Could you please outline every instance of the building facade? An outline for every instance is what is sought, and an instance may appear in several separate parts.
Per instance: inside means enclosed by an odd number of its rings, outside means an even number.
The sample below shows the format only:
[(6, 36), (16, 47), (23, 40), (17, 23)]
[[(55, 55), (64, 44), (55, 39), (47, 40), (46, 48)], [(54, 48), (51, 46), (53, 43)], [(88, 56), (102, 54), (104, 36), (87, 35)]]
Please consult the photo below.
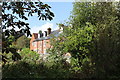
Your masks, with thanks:
[[(50, 44), (50, 39), (54, 37), (53, 36), (57, 37), (57, 35), (58, 37), (61, 32), (61, 30), (60, 29), (53, 31), (52, 32), (50, 28), (47, 29), (49, 30), (45, 31), (44, 35), (40, 36), (40, 34), (38, 33), (34, 33), (33, 32), (32, 37), (30, 41), (30, 50), (36, 51), (38, 53), (44, 53), (42, 54), (48, 53), (46, 51), (47, 49), (52, 47)], [(42, 32), (42, 34), (43, 34), (43, 33)]]

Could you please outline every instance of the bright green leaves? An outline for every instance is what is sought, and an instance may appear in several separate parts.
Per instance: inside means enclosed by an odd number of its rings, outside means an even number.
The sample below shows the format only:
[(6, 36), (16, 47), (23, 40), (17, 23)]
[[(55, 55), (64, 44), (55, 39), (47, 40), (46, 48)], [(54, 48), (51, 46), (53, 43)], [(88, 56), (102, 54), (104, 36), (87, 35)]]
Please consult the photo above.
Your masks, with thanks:
[(29, 62), (33, 62), (39, 59), (39, 54), (33, 51), (32, 51), (28, 48), (23, 48), (21, 52), (20, 53), (21, 56), (23, 61)]
[[(66, 38), (66, 42), (65, 43), (67, 46), (66, 47), (72, 46), (71, 47), (70, 49), (80, 49), (81, 46), (82, 48), (84, 44), (85, 46), (90, 42), (92, 41), (92, 37), (95, 30), (95, 27), (92, 25), (88, 23), (87, 24), (85, 27), (76, 29), (77, 30), (73, 30), (67, 29), (71, 31), (71, 33), (69, 33), (69, 34)], [(66, 32), (66, 34), (67, 34), (67, 33)], [(78, 48), (78, 46), (79, 46), (79, 47)]]
[(64, 39), (62, 43), (59, 39), (59, 41), (56, 41), (53, 46), (53, 50), (63, 53), (66, 52), (70, 52), (72, 56), (73, 59), (71, 61), (72, 69), (77, 72), (78, 71), (80, 71), (82, 75), (82, 78), (85, 74), (85, 78), (92, 77), (90, 76), (99, 78), (104, 77), (104, 78), (113, 76), (120, 77), (118, 76), (120, 69), (119, 70), (120, 63), (119, 65), (120, 59), (120, 42), (120, 18), (120, 3), (114, 2), (98, 2), (94, 3), (88, 2), (85, 3), (75, 2), (73, 6), (72, 16), (71, 14), (70, 19), (70, 20), (68, 23), (72, 25), (71, 28), (69, 25), (63, 32), (62, 37), (64, 37)]

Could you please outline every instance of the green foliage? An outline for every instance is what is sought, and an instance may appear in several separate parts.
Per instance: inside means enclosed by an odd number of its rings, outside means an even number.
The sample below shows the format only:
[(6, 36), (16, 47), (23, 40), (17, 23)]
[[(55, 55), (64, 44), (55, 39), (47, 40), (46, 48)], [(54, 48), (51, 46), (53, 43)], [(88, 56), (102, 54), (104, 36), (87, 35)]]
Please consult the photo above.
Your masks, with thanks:
[(73, 57), (80, 60), (78, 60), (78, 64), (80, 67), (83, 63), (84, 65), (84, 59), (88, 57), (89, 53), (89, 49), (91, 44), (90, 42), (92, 41), (92, 37), (95, 30), (95, 27), (89, 23), (86, 23), (86, 26), (82, 28), (79, 28), (75, 30), (74, 29), (70, 27), (66, 28), (65, 29), (62, 35), (61, 35), (57, 38), (52, 39), (51, 41), (52, 41), (55, 43), (51, 45), (53, 45), (53, 49), (52, 47), (49, 51), (49, 53), (58, 55), (63, 56), (61, 55), (67, 52), (70, 52), (72, 56)]
[(70, 64), (73, 65), (72, 69), (70, 69), (76, 72), (80, 75), (81, 74), (80, 78), (88, 78), (92, 77), (99, 78), (109, 78), (112, 76), (120, 77), (118, 72), (120, 71), (119, 67), (120, 49), (119, 51), (120, 46), (119, 41), (120, 43), (120, 26), (119, 28), (120, 22), (120, 18), (119, 14), (120, 3), (114, 2), (95, 2), (97, 3), (91, 2), (84, 3), (76, 2), (73, 5), (73, 11), (69, 22), (67, 23), (73, 25), (71, 26), (67, 25), (69, 26), (63, 30), (65, 31), (57, 38), (51, 39), (52, 43), (54, 42), (53, 46), (49, 53), (56, 54), (56, 53), (61, 54), (68, 52), (70, 52), (73, 58), (74, 56), (75, 60)]
[(49, 69), (51, 67), (58, 66), (61, 67), (63, 65), (60, 66), (60, 64), (61, 64), (63, 59), (60, 55), (52, 54), (50, 55), (46, 58), (46, 62), (43, 64), (46, 65)]
[[(20, 52), (15, 54), (16, 53), (12, 54), (14, 53), (10, 53), (6, 54), (8, 53), (0, 54), (1, 55), (7, 57), (5, 59), (9, 64), (9, 62), (13, 62), (14, 58), (15, 58), (16, 59), (18, 57), (19, 58), (20, 56), (21, 60), (22, 61), (31, 62), (35, 63), (37, 59), (38, 61), (39, 57), (39, 54), (33, 51), (32, 51), (28, 48), (23, 48)], [(14, 57), (14, 55), (17, 56), (16, 58)]]
[[(20, 52), (20, 54), (22, 57), (23, 58), (19, 61), (13, 62), (9, 62), (7, 65), (6, 63), (4, 67), (3, 65), (3, 78), (68, 78), (72, 77), (71, 74), (72, 74), (69, 70), (68, 66), (64, 64), (64, 60), (63, 62), (61, 57), (60, 59), (60, 56), (55, 55), (51, 55), (47, 58), (45, 62), (43, 60), (42, 62), (40, 58), (39, 60), (41, 61), (38, 61), (38, 57), (39, 58), (37, 54), (34, 52), (28, 50), (30, 49), (24, 48), (26, 49), (22, 49), (24, 50)], [(58, 58), (55, 58), (56, 57)]]
[(6, 50), (6, 53), (9, 53), (9, 50), (6, 49), (9, 49), (10, 45), (13, 45), (11, 44), (15, 41), (15, 37), (13, 36), (9, 36), (9, 37), (5, 39), (5, 37), (6, 36), (2, 35), (2, 50), (3, 54)]
[[(108, 2), (98, 2), (94, 3), (88, 2), (90, 3), (74, 3), (74, 6), (72, 15), (69, 24), (73, 25), (64, 27), (64, 30), (62, 34), (58, 37), (54, 37), (51, 41), (52, 48), (48, 49), (49, 54), (51, 55), (45, 59), (47, 60), (43, 62), (41, 61), (40, 65), (35, 63), (37, 65), (31, 66), (30, 70), (25, 72), (33, 72), (32, 78), (33, 77), (42, 77), (40, 76), (47, 78), (73, 78), (100, 78), (120, 78), (120, 68), (119, 70), (120, 64), (120, 49), (120, 26), (119, 28), (120, 22), (120, 18), (119, 14), (120, 3)], [(66, 63), (64, 57), (63, 59), (63, 54), (65, 53), (68, 52), (72, 54), (71, 62), (70, 64)], [(28, 53), (32, 53), (27, 51), (30, 51), (28, 50), (26, 48), (22, 54), (23, 55), (26, 55), (28, 59), (32, 57), (28, 57), (29, 54), (25, 54)], [(12, 70), (10, 69), (5, 67), (3, 70), (5, 71), (6, 76), (8, 75), (5, 70), (7, 69), (7, 71)], [(19, 65), (20, 68), (16, 69), (24, 69), (26, 68), (21, 63), (22, 66)], [(31, 64), (29, 65), (33, 64), (31, 60), (24, 58), (22, 59), (27, 60)], [(65, 26), (64, 24), (60, 24), (59, 26)], [(15, 70), (16, 68), (16, 66), (15, 65)], [(22, 68), (20, 67), (24, 67), (25, 68)], [(27, 77), (26, 75), (23, 76)], [(35, 60), (37, 60), (36, 57)], [(14, 70), (11, 71), (14, 72)]]
[(94, 15), (93, 11), (94, 13), (93, 9), (94, 11), (94, 3), (88, 2), (83, 3), (85, 2), (76, 2), (74, 3), (73, 4), (73, 9), (71, 13), (73, 14), (70, 16), (70, 22), (68, 23), (72, 24), (73, 27), (76, 28), (85, 26), (85, 23), (88, 22), (92, 23), (92, 18)]
[(30, 62), (37, 62), (35, 61), (39, 59), (39, 54), (34, 51), (32, 51), (28, 48), (23, 48), (20, 52), (19, 54), (21, 55), (23, 61)]
[[(24, 61), (18, 61), (20, 62), (15, 62), (10, 64), (10, 63), (5, 65), (3, 68), (3, 78), (32, 78), (37, 77), (35, 78), (39, 77), (35, 75), (37, 74), (35, 74), (37, 70), (36, 69), (37, 66), (35, 64), (31, 64), (30, 62), (30, 64)], [(38, 68), (37, 68), (38, 70), (40, 69)], [(34, 75), (33, 76), (33, 74), (34, 74)]]
[(39, 78), (41, 79), (42, 78), (67, 78), (72, 77), (68, 74), (70, 73), (65, 69), (61, 68), (56, 68), (59, 67), (59, 66), (53, 68), (48, 68), (45, 66), (41, 64), (34, 64), (28, 63), (24, 61), (20, 61), (12, 64), (10, 64), (8, 65), (7, 63), (5, 67), (3, 67), (3, 73), (2, 74), (3, 78), (36, 78), (34, 79)]
[(29, 48), (30, 43), (30, 39), (29, 39), (24, 35), (22, 36), (16, 40), (16, 47), (19, 49), (25, 48)]
[(2, 54), (1, 52), (0, 55), (5, 56), (7, 58), (3, 58), (8, 62), (12, 62), (13, 60), (12, 59), (12, 55), (14, 54), (10, 53), (8, 54), (6, 53)]
[[(74, 50), (79, 50), (83, 52), (88, 53), (86, 48), (90, 47), (87, 45), (90, 45), (91, 40), (92, 42), (92, 37), (95, 30), (95, 27), (92, 25), (88, 23), (87, 24), (87, 25), (82, 28), (79, 28), (75, 30), (72, 28), (66, 29), (67, 31), (63, 34), (68, 35), (64, 38), (66, 38), (64, 44), (66, 45), (65, 48), (70, 50), (67, 51), (70, 52), (68, 51), (72, 52)], [(69, 34), (67, 33), (70, 32)]]
[[(71, 46), (69, 47), (71, 50), (73, 45), (74, 46), (79, 42), (80, 42), (79, 46), (77, 48), (80, 46), (82, 47), (78, 48), (81, 50), (79, 51), (75, 51), (76, 55), (81, 55), (87, 52), (87, 55), (85, 55), (86, 58), (80, 58), (80, 61), (87, 58), (90, 59), (90, 60), (87, 65), (85, 62), (85, 64), (82, 63), (82, 67), (84, 65), (86, 64), (87, 66), (89, 63), (93, 65), (91, 66), (93, 67), (89, 68), (86, 66), (83, 67), (83, 71), (84, 69), (87, 73), (86, 74), (90, 73), (92, 68), (93, 74), (94, 72), (94, 77), (107, 77), (114, 76), (112, 75), (118, 76), (119, 67), (118, 69), (119, 62), (118, 64), (119, 58), (118, 60), (119, 54), (119, 47), (120, 45), (118, 44), (120, 39), (119, 34), (120, 36), (119, 29), (120, 20), (119, 11), (119, 3), (111, 2), (104, 2), (90, 3), (92, 2), (86, 3), (81, 3), (77, 2), (79, 3), (74, 3), (73, 7), (74, 6), (70, 22), (72, 24), (73, 28), (73, 33), (71, 30), (71, 34), (73, 34), (73, 35), (66, 41), (70, 43), (67, 44), (71, 44)], [(86, 32), (83, 32), (83, 33), (78, 29), (80, 28), (84, 29), (85, 26), (83, 26), (87, 24), (85, 23), (88, 22), (95, 26), (94, 27), (93, 30), (95, 30), (93, 34), (89, 35), (87, 35), (88, 39), (84, 37), (86, 34)], [(78, 31), (76, 35), (75, 33), (74, 35), (74, 31), (76, 31), (79, 30), (83, 36), (82, 38)], [(83, 44), (86, 40), (91, 41), (86, 44)], [(76, 46), (75, 48), (73, 47), (73, 51), (74, 50), (76, 50)], [(68, 40), (74, 41), (71, 43)], [(83, 53), (81, 54), (76, 54), (80, 52)], [(115, 74), (111, 73), (114, 72)], [(81, 38), (81, 40), (77, 40), (80, 39)], [(88, 71), (85, 70), (88, 69)], [(88, 31), (87, 33), (89, 33)], [(69, 32), (68, 34), (70, 34)], [(78, 33), (79, 35), (77, 35)], [(80, 36), (80, 38), (78, 37)], [(82, 56), (78, 56), (80, 57)], [(92, 75), (91, 73), (90, 75)]]

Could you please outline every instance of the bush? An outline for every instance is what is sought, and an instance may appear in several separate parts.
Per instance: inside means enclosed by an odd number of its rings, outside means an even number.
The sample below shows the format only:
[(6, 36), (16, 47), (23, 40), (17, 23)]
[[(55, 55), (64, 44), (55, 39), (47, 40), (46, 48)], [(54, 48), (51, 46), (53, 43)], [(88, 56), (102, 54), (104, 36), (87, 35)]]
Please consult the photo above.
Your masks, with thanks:
[(23, 48), (20, 52), (21, 58), (22, 56), (22, 61), (30, 62), (34, 62), (39, 59), (39, 54), (34, 51), (32, 51), (28, 48)]
[(55, 78), (70, 78), (71, 76), (70, 77), (71, 73), (69, 69), (70, 67), (70, 66), (64, 63), (66, 62), (64, 58), (63, 60), (63, 57), (57, 54), (49, 54), (51, 55), (46, 58), (47, 61), (43, 63), (45, 67), (46, 67), (48, 71), (47, 71), (46, 75), (49, 75), (46, 77), (52, 78), (50, 77)]
[[(13, 62), (11, 58), (12, 52), (10, 56), (10, 54), (6, 54), (7, 58), (9, 58), (9, 63), (5, 64), (5, 66), (3, 68), (3, 78), (84, 78), (82, 77), (87, 76), (89, 75), (84, 75), (87, 73), (83, 73), (89, 69), (90, 68), (86, 68), (90, 66), (88, 64), (87, 62), (89, 61), (84, 61), (83, 67), (80, 67), (78, 63), (78, 60), (72, 57), (71, 59), (71, 63), (67, 63), (65, 59), (64, 60), (63, 56), (56, 54), (52, 54), (48, 55), (46, 59), (45, 60), (44, 62), (43, 60), (39, 58), (39, 54), (35, 53), (37, 52), (32, 51), (27, 48), (23, 48), (19, 54), (21, 55), (22, 59), (19, 61)], [(36, 63), (37, 60), (40, 63)]]
[[(48, 58), (52, 57), (52, 59), (49, 59), (49, 61), (38, 63), (33, 63), (32, 60), (28, 59), (26, 59), (12, 63), (11, 65), (11, 63), (7, 64), (3, 67), (3, 78), (69, 78), (71, 74), (69, 70), (69, 68), (65, 68), (64, 64), (62, 64), (62, 60), (58, 59), (56, 62), (55, 54), (53, 57), (53, 55)], [(29, 62), (24, 60), (30, 60)]]

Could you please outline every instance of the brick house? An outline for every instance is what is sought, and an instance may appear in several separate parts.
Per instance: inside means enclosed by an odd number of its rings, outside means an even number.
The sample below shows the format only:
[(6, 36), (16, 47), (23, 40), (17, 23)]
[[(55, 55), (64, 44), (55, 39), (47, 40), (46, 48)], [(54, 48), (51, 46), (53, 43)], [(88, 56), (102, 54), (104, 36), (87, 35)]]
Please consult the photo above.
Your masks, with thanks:
[(30, 50), (36, 51), (37, 53), (41, 53), (45, 54), (47, 49), (52, 47), (50, 44), (50, 39), (54, 37), (51, 36), (55, 36), (55, 37), (59, 36), (60, 33), (62, 33), (63, 29), (61, 28), (57, 30), (51, 31), (51, 28), (48, 28), (47, 31), (43, 31), (46, 33), (41, 33), (44, 35), (42, 36), (41, 37), (39, 33), (34, 33), (33, 32), (32, 37), (30, 41)]

